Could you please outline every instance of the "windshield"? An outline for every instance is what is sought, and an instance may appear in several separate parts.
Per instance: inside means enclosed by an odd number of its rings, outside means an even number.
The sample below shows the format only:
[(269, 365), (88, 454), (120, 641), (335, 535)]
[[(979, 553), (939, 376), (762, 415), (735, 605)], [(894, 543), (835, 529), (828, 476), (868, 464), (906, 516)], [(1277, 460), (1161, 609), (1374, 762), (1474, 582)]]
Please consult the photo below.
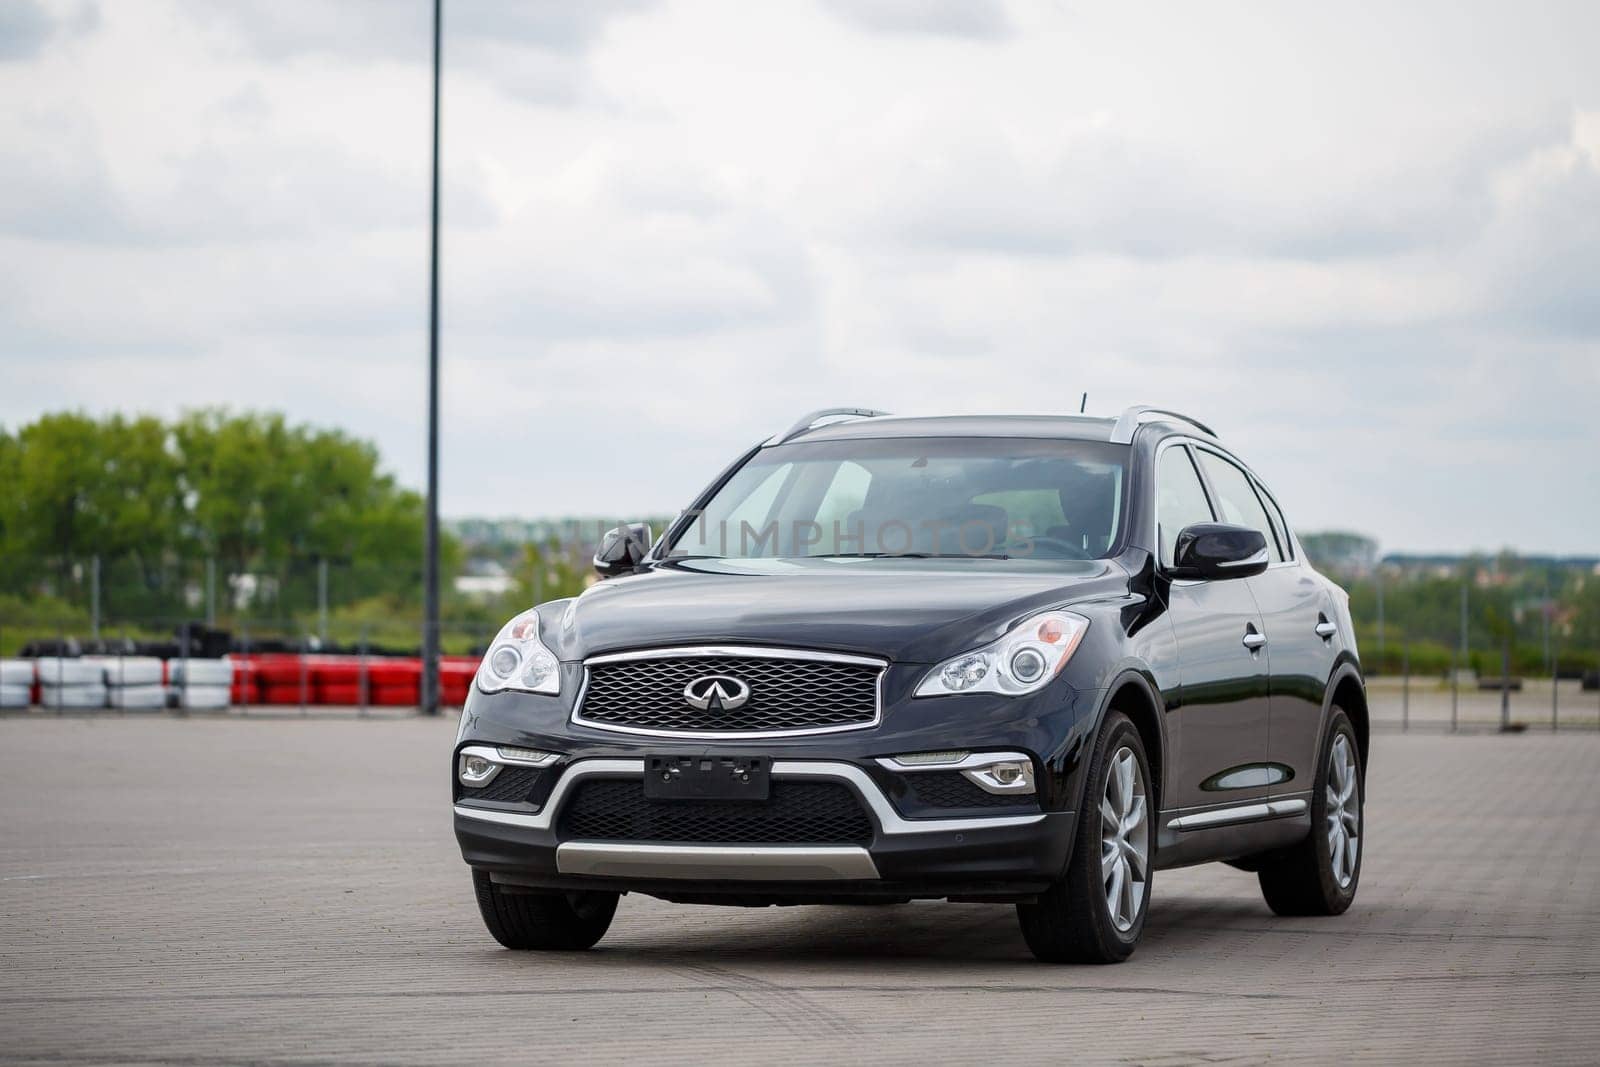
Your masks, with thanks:
[(993, 438), (882, 438), (787, 444), (761, 450), (728, 480), (676, 536), (667, 557), (785, 558), (829, 556), (881, 556), (1019, 558), (1084, 560), (1106, 556), (1118, 542), (1123, 516), (1126, 447), (1090, 441)]

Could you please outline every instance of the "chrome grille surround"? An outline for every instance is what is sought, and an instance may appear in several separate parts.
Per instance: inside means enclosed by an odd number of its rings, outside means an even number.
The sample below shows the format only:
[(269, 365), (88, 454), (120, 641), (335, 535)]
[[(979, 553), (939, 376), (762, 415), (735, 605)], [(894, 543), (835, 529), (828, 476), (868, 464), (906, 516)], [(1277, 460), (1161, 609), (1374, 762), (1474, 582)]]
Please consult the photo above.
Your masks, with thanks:
[[(652, 737), (711, 740), (772, 738), (824, 734), (872, 728), (881, 723), (883, 679), (888, 661), (875, 657), (810, 650), (750, 646), (718, 645), (673, 647), (597, 655), (585, 660), (584, 679), (571, 716), (572, 724), (601, 730)], [(802, 713), (788, 718), (810, 717), (816, 721), (793, 726), (782, 725), (784, 711), (763, 706), (760, 677), (743, 678), (752, 686), (751, 704), (734, 712), (694, 711), (682, 700), (685, 680), (704, 674), (738, 674), (739, 667), (727, 661), (745, 661), (749, 675), (778, 674), (784, 665), (793, 666), (797, 675), (812, 674), (811, 681), (834, 685), (860, 704), (852, 711), (832, 714)], [(647, 697), (655, 706), (619, 713), (608, 709), (597, 718), (589, 717), (591, 697), (602, 692), (609, 699), (620, 686), (648, 689)], [(654, 677), (613, 682), (606, 668), (630, 663), (646, 670), (657, 660)], [(815, 669), (831, 665), (851, 668), (853, 678), (831, 682)], [(712, 728), (717, 719), (758, 723), (744, 728)], [(815, 702), (826, 700), (826, 695), (798, 698)], [(802, 679), (790, 678), (791, 688)], [(870, 707), (861, 698), (870, 696)]]

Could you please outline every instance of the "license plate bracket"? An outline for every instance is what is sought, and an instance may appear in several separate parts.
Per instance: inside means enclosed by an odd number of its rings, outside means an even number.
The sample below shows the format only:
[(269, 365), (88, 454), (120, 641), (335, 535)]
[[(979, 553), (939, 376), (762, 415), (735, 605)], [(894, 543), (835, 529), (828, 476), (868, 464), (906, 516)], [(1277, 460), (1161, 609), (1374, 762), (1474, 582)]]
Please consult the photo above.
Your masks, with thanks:
[(652, 800), (735, 800), (766, 801), (770, 795), (771, 758), (766, 756), (714, 755), (648, 755), (645, 759), (644, 796)]

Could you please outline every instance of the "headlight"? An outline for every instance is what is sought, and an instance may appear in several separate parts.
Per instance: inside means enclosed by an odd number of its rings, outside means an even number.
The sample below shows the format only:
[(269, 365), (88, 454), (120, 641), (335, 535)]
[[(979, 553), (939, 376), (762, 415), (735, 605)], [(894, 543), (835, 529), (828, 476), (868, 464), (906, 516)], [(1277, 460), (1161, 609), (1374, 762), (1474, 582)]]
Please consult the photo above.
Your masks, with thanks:
[(996, 641), (952, 658), (934, 667), (915, 689), (915, 697), (988, 692), (1016, 696), (1037, 691), (1057, 675), (1071, 657), (1087, 630), (1090, 621), (1071, 612), (1051, 611), (1029, 617)]
[(560, 687), (560, 673), (558, 659), (539, 638), (539, 620), (536, 610), (530, 609), (512, 619), (499, 633), (481, 662), (477, 675), (477, 685), (486, 693), (510, 690), (557, 695)]

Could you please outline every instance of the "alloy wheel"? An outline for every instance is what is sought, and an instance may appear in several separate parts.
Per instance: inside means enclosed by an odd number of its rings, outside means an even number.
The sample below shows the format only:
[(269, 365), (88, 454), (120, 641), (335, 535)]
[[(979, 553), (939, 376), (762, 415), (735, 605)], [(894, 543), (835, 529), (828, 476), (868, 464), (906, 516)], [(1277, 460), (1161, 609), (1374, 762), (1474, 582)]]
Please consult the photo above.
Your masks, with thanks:
[(1149, 834), (1146, 827), (1147, 811), (1146, 789), (1140, 764), (1131, 749), (1125, 746), (1116, 750), (1111, 759), (1100, 810), (1102, 819), (1101, 873), (1108, 911), (1117, 930), (1124, 934), (1133, 927), (1143, 903), (1148, 877)]
[(1359, 784), (1356, 764), (1347, 736), (1340, 734), (1335, 738), (1330, 751), (1326, 788), (1326, 828), (1332, 876), (1340, 889), (1348, 888), (1354, 877), (1359, 850), (1360, 808)]

